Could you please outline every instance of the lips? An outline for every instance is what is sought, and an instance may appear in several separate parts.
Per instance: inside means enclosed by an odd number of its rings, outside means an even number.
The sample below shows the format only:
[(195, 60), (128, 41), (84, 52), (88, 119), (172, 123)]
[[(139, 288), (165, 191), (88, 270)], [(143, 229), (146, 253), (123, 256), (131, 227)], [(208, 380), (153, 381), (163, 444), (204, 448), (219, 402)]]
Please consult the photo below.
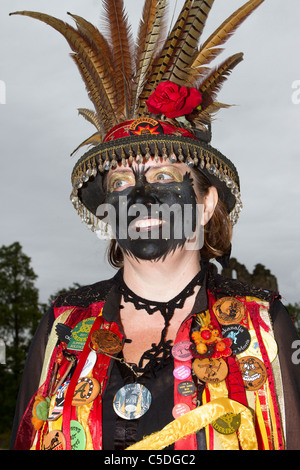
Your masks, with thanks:
[(162, 225), (166, 222), (160, 219), (148, 217), (149, 218), (144, 218), (136, 220), (132, 225), (135, 230), (140, 231), (149, 231), (153, 229), (154, 228), (158, 228), (162, 226)]

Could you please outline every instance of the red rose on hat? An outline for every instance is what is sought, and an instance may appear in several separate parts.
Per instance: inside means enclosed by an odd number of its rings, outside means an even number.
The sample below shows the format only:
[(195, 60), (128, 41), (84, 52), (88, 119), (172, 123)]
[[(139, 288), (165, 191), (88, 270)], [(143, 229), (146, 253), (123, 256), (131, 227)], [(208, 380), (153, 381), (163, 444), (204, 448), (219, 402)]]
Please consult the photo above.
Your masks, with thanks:
[(182, 87), (170, 81), (166, 81), (159, 84), (154, 92), (149, 97), (146, 103), (150, 113), (157, 114), (162, 114), (169, 118), (174, 118), (190, 114), (193, 110), (201, 104), (202, 100), (202, 95), (197, 89), (193, 88)]

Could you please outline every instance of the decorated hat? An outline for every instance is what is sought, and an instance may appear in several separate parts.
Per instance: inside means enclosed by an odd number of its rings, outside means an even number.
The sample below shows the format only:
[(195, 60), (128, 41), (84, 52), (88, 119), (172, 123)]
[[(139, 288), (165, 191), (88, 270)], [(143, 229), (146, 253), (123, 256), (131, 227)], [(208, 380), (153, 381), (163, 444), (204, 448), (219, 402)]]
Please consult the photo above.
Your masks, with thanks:
[(250, 0), (228, 18), (199, 46), (208, 16), (215, 0), (186, 0), (173, 27), (166, 34), (167, 0), (145, 0), (136, 40), (134, 42), (123, 0), (102, 0), (103, 8), (101, 31), (82, 17), (69, 13), (76, 24), (76, 28), (47, 14), (25, 11), (12, 13), (29, 16), (42, 21), (53, 27), (65, 37), (72, 50), (71, 56), (76, 64), (85, 83), (90, 98), (95, 110), (79, 109), (79, 113), (96, 127), (96, 132), (77, 147), (73, 154), (86, 146), (92, 147), (79, 158), (73, 169), (71, 201), (82, 219), (93, 231), (101, 229), (101, 222), (96, 215), (98, 207), (105, 201), (104, 176), (108, 170), (116, 168), (119, 164), (130, 165), (134, 162), (141, 164), (153, 157), (156, 161), (182, 162), (204, 174), (213, 186), (217, 188), (219, 196), (226, 206), (233, 224), (237, 222), (242, 206), (238, 173), (233, 163), (210, 144), (212, 119), (219, 110), (229, 106), (217, 101), (218, 93), (236, 65), (244, 58), (242, 53), (234, 54), (215, 67), (211, 67), (211, 63), (223, 50), (223, 46), (237, 28), (264, 0)]

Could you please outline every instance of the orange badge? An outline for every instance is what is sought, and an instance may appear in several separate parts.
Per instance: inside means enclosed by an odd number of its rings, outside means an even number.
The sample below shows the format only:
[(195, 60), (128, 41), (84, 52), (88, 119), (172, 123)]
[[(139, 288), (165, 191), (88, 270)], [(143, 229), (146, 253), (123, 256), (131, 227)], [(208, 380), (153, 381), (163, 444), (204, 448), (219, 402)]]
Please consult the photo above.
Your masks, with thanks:
[(197, 358), (193, 363), (193, 369), (195, 373), (200, 380), (204, 382), (211, 383), (219, 383), (225, 379), (228, 373), (228, 368), (226, 362), (221, 358), (217, 359), (213, 358), (205, 358), (199, 359)]
[(104, 329), (100, 329), (93, 332), (91, 336), (91, 340), (95, 348), (101, 353), (101, 352), (113, 355), (116, 354), (122, 350), (122, 342), (120, 338), (113, 332), (109, 330)]
[(74, 406), (86, 405), (94, 400), (98, 395), (100, 391), (100, 386), (97, 380), (93, 378), (85, 377), (79, 379), (76, 385), (73, 397), (72, 404)]
[(255, 357), (250, 356), (246, 356), (239, 360), (239, 364), (242, 376), (246, 390), (253, 391), (259, 390), (263, 386), (267, 379), (267, 371), (265, 366), (263, 362), (259, 359)]
[(225, 297), (218, 300), (213, 306), (213, 310), (216, 316), (219, 323), (223, 325), (236, 324), (240, 323), (243, 319), (245, 315), (245, 308), (242, 302), (237, 299), (233, 297)]
[(42, 450), (66, 450), (66, 441), (64, 436), (62, 432), (58, 430), (53, 430), (46, 435), (44, 439), (44, 442), (42, 446)]

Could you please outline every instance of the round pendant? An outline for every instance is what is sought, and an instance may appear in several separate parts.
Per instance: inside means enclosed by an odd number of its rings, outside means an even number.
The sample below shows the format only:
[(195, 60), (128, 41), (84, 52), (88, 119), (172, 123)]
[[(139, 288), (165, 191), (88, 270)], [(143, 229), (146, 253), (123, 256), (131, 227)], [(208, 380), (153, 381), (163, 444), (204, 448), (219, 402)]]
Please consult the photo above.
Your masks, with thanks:
[(175, 405), (172, 410), (172, 414), (175, 419), (185, 414), (190, 411), (190, 407), (186, 404), (184, 403), (180, 403), (176, 405)]
[(79, 422), (75, 420), (71, 420), (70, 423), (71, 448), (73, 450), (85, 450), (86, 444), (86, 435), (83, 427)]
[(223, 325), (236, 324), (240, 323), (243, 319), (245, 314), (245, 308), (242, 302), (237, 299), (233, 297), (225, 297), (218, 300), (213, 306), (213, 310), (216, 316), (219, 323)]
[(113, 407), (116, 414), (122, 418), (129, 420), (137, 419), (144, 415), (149, 409), (151, 404), (152, 399), (150, 391), (143, 385), (138, 383), (131, 383), (133, 384), (128, 384), (121, 388), (116, 394), (113, 401)]
[(84, 377), (79, 379), (76, 385), (74, 393), (72, 402), (72, 406), (79, 406), (88, 404), (92, 402), (98, 395), (100, 391), (100, 386), (97, 380), (93, 378)]
[(42, 446), (42, 450), (66, 450), (66, 440), (62, 432), (58, 430), (53, 430), (46, 435)]
[(202, 359), (196, 359), (193, 363), (193, 369), (196, 375), (201, 381), (214, 384), (219, 383), (225, 379), (228, 373), (228, 368), (226, 362), (221, 358), (217, 359), (213, 358), (204, 358)]
[(176, 367), (173, 372), (174, 377), (179, 380), (184, 380), (191, 376), (191, 370), (188, 366), (182, 365), (177, 367)]
[(218, 432), (222, 434), (229, 435), (235, 433), (238, 429), (239, 427), (241, 422), (241, 418), (240, 414), (239, 414), (228, 413), (223, 416), (215, 421), (211, 423), (212, 427)]
[(113, 332), (109, 330), (104, 329), (100, 329), (93, 332), (91, 336), (91, 340), (95, 348), (96, 348), (101, 352), (107, 353), (112, 355), (116, 354), (122, 350), (122, 342), (120, 338)]
[(180, 361), (187, 361), (193, 358), (192, 354), (190, 350), (190, 346), (193, 344), (189, 341), (182, 341), (175, 344), (172, 349), (172, 354), (174, 358)]
[(193, 382), (191, 381), (184, 381), (179, 383), (177, 389), (179, 393), (183, 396), (190, 396), (194, 394), (196, 388)]
[(253, 391), (259, 390), (263, 386), (267, 379), (267, 371), (265, 366), (263, 362), (259, 359), (251, 356), (247, 356), (239, 359), (239, 364), (244, 384), (246, 390)]
[(233, 324), (233, 325), (222, 326), (222, 334), (224, 338), (228, 338), (232, 340), (231, 349), (233, 354), (236, 355), (241, 353), (246, 350), (249, 346), (251, 341), (251, 337), (249, 332), (247, 328), (241, 325), (237, 325)]

